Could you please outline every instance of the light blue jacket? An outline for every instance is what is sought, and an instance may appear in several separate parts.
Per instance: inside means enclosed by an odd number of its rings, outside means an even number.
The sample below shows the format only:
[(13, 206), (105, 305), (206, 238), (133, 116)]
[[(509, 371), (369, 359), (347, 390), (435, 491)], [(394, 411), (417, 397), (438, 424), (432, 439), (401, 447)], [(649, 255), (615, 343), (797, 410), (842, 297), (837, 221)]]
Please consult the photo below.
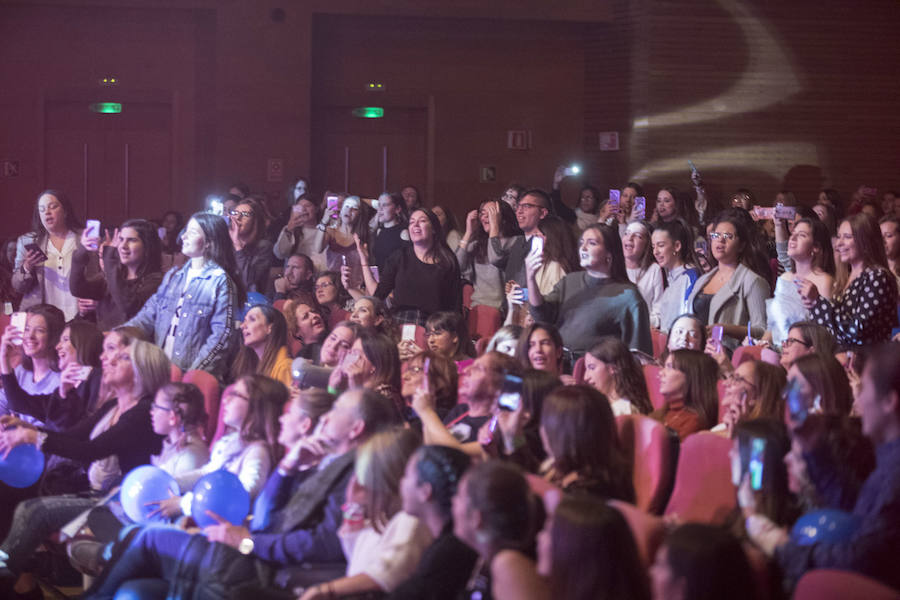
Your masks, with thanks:
[(224, 270), (215, 263), (208, 262), (199, 275), (193, 278), (185, 291), (185, 282), (191, 263), (187, 262), (183, 267), (170, 270), (165, 276), (156, 293), (150, 297), (142, 309), (124, 325), (139, 328), (152, 336), (155, 344), (163, 346), (182, 293), (185, 295), (179, 318), (171, 361), (184, 371), (191, 370), (204, 370), (221, 379), (226, 371), (228, 362), (236, 350), (238, 341), (235, 323), (237, 308), (237, 287)]

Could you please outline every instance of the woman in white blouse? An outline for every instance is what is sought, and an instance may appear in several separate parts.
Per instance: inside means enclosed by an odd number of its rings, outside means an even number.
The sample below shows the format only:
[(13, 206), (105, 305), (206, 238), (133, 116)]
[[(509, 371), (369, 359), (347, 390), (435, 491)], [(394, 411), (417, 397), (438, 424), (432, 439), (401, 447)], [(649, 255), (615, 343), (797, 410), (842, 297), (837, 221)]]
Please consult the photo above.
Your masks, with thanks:
[(63, 312), (67, 322), (78, 314), (78, 300), (70, 293), (69, 281), (72, 259), (82, 228), (69, 200), (63, 193), (55, 190), (46, 190), (39, 195), (32, 218), (32, 231), (18, 238), (14, 273), (12, 280), (15, 290), (24, 296), (19, 309), (23, 310), (35, 304), (46, 303), (59, 307)]
[(649, 309), (651, 326), (658, 327), (660, 310), (660, 301), (664, 290), (662, 270), (655, 260), (653, 255), (651, 241), (651, 227), (644, 221), (633, 221), (628, 224), (622, 237), (622, 245), (628, 278), (637, 286)]
[(424, 551), (433, 542), (433, 534), (425, 523), (403, 511), (400, 483), (403, 478), (407, 462), (419, 446), (419, 436), (410, 429), (398, 428), (376, 434), (361, 447), (357, 454), (354, 473), (348, 484), (343, 522), (338, 532), (348, 563), (345, 577), (308, 588), (299, 600), (319, 600), (375, 592), (391, 592), (414, 572)]

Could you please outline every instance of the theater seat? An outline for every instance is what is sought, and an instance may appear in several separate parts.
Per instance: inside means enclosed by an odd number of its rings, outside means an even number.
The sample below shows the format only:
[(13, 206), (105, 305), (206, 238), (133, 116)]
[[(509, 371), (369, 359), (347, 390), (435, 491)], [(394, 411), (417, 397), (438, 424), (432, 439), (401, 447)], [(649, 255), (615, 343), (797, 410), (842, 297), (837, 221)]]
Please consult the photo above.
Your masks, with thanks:
[(744, 362), (751, 360), (760, 360), (764, 347), (756, 345), (754, 346), (740, 346), (736, 348), (732, 356), (732, 365), (736, 368)]
[(651, 403), (655, 411), (665, 406), (665, 400), (659, 390), (659, 377), (660, 367), (652, 364), (642, 366), (644, 374), (646, 385)]
[(283, 308), (285, 305), (287, 301), (286, 299), (278, 299), (280, 300), (275, 300), (272, 305), (275, 309), (281, 312), (283, 312)]
[(628, 524), (634, 538), (640, 558), (644, 566), (648, 568), (653, 563), (656, 552), (664, 540), (665, 534), (665, 526), (662, 518), (648, 514), (635, 506), (619, 500), (610, 500), (607, 504), (620, 512)]
[(731, 475), (729, 453), (732, 443), (730, 439), (704, 431), (687, 436), (681, 443), (673, 492), (665, 511), (665, 515), (676, 515), (684, 522), (699, 522), (721, 526), (736, 507), (736, 491), (731, 482)]
[(500, 311), (493, 307), (482, 305), (477, 305), (469, 311), (468, 324), (469, 332), (472, 337), (478, 336), (478, 337), (490, 339), (502, 324), (502, 320)]
[(793, 600), (843, 600), (851, 598), (856, 598), (868, 600), (900, 600), (900, 592), (870, 578), (853, 572), (829, 569), (816, 569), (808, 572), (801, 577), (798, 583), (793, 596)]
[(221, 436), (217, 426), (220, 404), (220, 387), (218, 382), (215, 377), (205, 371), (199, 370), (190, 370), (185, 372), (182, 381), (185, 383), (191, 383), (197, 386), (203, 394), (204, 398), (204, 405), (207, 415), (207, 424), (205, 430), (206, 439), (211, 443)]
[(664, 510), (673, 486), (678, 456), (678, 437), (670, 432), (664, 425), (649, 417), (641, 415), (626, 415), (617, 417), (616, 421), (621, 447), (633, 465), (632, 477), (636, 496), (636, 506), (646, 512), (659, 515)]
[(178, 382), (182, 381), (182, 377), (183, 375), (181, 369), (173, 363), (171, 365), (171, 370), (170, 381), (174, 382)]
[(667, 345), (667, 333), (655, 329), (651, 329), (651, 334), (653, 349), (653, 354), (654, 358), (659, 359), (665, 350)]

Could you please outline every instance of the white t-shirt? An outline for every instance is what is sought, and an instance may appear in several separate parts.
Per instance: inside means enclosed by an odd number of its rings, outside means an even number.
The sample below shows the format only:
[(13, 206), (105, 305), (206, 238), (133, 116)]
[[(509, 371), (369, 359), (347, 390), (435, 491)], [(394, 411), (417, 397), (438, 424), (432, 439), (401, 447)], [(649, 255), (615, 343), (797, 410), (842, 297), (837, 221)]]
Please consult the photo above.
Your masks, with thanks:
[(179, 322), (182, 307), (183, 307), (186, 291), (192, 279), (196, 277), (202, 272), (202, 268), (196, 268), (190, 267), (188, 270), (183, 290), (179, 300), (167, 334), (163, 345), (163, 349), (166, 355), (170, 358), (173, 356), (175, 340), (175, 336), (177, 332), (177, 326)]

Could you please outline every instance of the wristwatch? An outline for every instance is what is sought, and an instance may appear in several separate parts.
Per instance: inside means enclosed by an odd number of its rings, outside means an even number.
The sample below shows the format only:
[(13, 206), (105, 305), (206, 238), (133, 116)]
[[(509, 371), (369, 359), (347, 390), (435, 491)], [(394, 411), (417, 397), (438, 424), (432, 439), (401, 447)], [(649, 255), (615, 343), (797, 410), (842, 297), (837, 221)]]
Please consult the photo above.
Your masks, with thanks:
[(254, 548), (254, 543), (252, 537), (247, 537), (242, 539), (237, 548), (240, 553), (244, 555), (248, 555), (252, 553)]
[(322, 223), (319, 223), (316, 227), (318, 231), (325, 232), (326, 228), (326, 225)]

